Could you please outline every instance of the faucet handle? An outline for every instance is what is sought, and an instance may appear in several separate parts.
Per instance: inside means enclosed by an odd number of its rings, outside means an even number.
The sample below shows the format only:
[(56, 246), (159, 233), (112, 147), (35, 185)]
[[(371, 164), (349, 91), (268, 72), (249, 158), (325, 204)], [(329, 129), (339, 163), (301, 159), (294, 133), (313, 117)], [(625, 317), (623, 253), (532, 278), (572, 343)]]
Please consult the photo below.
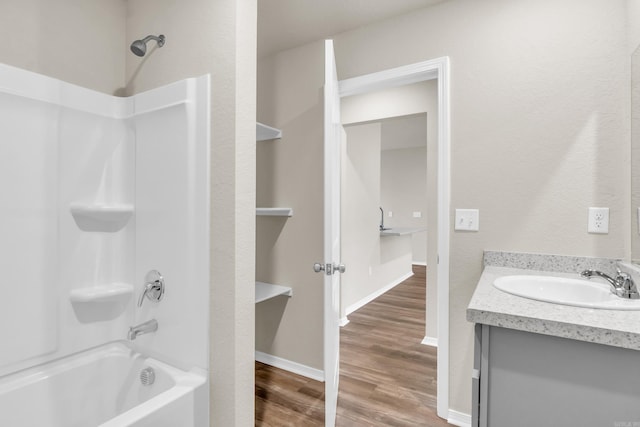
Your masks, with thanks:
[(151, 270), (146, 274), (145, 279), (145, 284), (143, 292), (140, 297), (138, 303), (138, 307), (142, 306), (145, 297), (150, 300), (158, 302), (162, 300), (165, 290), (164, 277), (156, 270)]

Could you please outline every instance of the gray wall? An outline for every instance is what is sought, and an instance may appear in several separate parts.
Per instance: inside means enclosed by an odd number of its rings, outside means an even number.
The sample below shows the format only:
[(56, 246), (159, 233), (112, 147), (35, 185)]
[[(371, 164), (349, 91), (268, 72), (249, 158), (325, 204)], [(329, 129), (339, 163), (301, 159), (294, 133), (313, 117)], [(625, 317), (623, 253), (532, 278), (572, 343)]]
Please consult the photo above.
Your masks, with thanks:
[[(427, 227), (427, 151), (425, 143), (424, 147), (383, 150), (381, 154), (381, 203), (387, 214), (385, 220), (385, 226), (394, 227)], [(427, 257), (427, 232), (422, 232), (411, 235), (412, 262), (426, 265)], [(418, 218), (413, 218), (413, 212), (419, 212), (422, 216)], [(393, 212), (393, 218), (388, 216), (389, 211)]]
[(117, 93), (124, 85), (125, 77), (126, 39), (126, 2), (122, 0), (97, 0), (93, 1), (73, 0), (2, 0), (0, 17), (0, 62), (52, 77), (87, 88), (110, 94)]
[(343, 144), (341, 191), (341, 259), (347, 266), (347, 271), (341, 276), (341, 315), (350, 314), (383, 289), (412, 274), (411, 269), (411, 236), (393, 237), (381, 237), (379, 232), (381, 197), (381, 154), (382, 124), (377, 122), (345, 126), (346, 140)]
[(259, 217), (257, 221), (256, 280), (289, 286), (293, 288), (293, 296), (288, 299), (281, 298), (256, 305), (256, 350), (316, 369), (323, 370), (323, 275), (314, 273), (312, 267), (315, 262), (323, 262), (323, 128), (324, 42), (318, 42), (299, 49), (290, 50), (260, 61), (258, 65), (258, 121), (282, 129), (283, 135), (281, 140), (259, 142), (257, 148), (257, 206), (262, 207), (292, 207), (295, 214), (290, 218)]

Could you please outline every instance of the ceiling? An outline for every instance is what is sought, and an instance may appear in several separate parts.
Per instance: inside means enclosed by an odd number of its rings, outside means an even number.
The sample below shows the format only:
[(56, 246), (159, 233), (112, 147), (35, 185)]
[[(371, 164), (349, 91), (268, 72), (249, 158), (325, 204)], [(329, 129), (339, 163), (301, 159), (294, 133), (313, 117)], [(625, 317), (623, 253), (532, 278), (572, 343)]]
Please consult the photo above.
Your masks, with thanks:
[(446, 0), (258, 0), (258, 57), (261, 58), (288, 49), (333, 36), (368, 24), (404, 14), (439, 3)]

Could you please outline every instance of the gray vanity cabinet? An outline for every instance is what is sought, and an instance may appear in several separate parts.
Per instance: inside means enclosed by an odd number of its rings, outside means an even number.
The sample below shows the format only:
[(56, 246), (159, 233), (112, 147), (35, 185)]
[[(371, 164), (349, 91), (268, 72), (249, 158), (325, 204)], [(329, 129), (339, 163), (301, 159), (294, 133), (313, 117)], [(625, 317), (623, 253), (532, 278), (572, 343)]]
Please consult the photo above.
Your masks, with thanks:
[(472, 426), (477, 427), (534, 427), (549, 426), (640, 427), (640, 351), (493, 326), (475, 324)]

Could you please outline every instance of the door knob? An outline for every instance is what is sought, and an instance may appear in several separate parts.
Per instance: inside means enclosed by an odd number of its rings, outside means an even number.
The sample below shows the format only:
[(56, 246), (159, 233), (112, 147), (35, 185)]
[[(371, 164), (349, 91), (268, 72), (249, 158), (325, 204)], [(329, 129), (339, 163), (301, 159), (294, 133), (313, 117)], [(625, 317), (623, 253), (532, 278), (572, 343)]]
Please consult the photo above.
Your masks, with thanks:
[(344, 264), (329, 264), (331, 263), (325, 264), (315, 263), (313, 267), (314, 271), (317, 273), (324, 270), (327, 275), (331, 275), (335, 273), (336, 272), (344, 273), (346, 269)]

